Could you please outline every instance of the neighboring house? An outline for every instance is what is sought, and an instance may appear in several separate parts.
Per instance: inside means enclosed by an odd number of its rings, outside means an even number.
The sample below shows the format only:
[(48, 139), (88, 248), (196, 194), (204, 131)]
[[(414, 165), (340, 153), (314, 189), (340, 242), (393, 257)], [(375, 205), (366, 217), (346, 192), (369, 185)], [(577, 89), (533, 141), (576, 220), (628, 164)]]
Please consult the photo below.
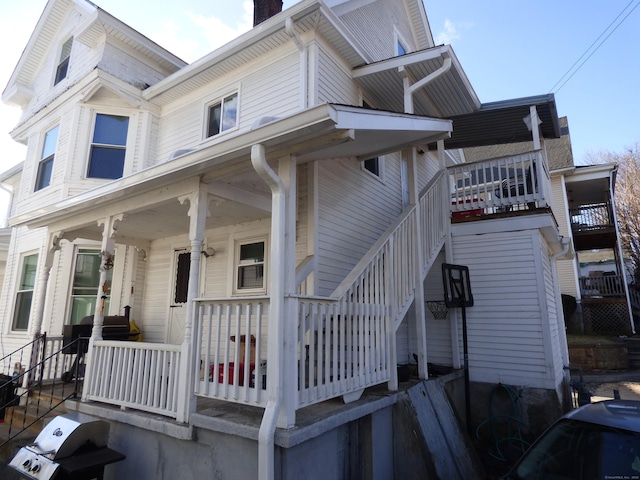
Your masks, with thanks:
[[(530, 423), (548, 424), (568, 403), (564, 366), (569, 365), (555, 261), (572, 253), (550, 210), (552, 194), (544, 140), (560, 137), (554, 98), (548, 95), (481, 105), (450, 45), (434, 46), (422, 0), (305, 0), (270, 18), (240, 37), (189, 66), (87, 0), (50, 0), (1, 98), (22, 108), (22, 117), (11, 135), (29, 148), (19, 171), (0, 177), (14, 192), (10, 222), (13, 232), (0, 306), (2, 351), (18, 349), (42, 331), (52, 343), (88, 315), (94, 315), (81, 400), (68, 406), (112, 421), (111, 441), (128, 459), (111, 467), (112, 475), (193, 478), (212, 474), (242, 478), (339, 478), (354, 461), (374, 463), (393, 459), (395, 394), (361, 397), (365, 389), (382, 385), (398, 391), (398, 364), (414, 364), (420, 378), (427, 378), (431, 367), (462, 368), (467, 344), (475, 423), (482, 421), (490, 390), (503, 383), (517, 386)], [(427, 307), (443, 300), (442, 263), (468, 266), (474, 305), (466, 310), (467, 326), (456, 308), (440, 320)], [(527, 152), (464, 164), (459, 149), (532, 140)], [(124, 314), (126, 306), (142, 331), (144, 342), (109, 341), (104, 318)], [(222, 415), (218, 407), (249, 406), (241, 415)], [(336, 397), (353, 405), (336, 407)], [(366, 452), (348, 447), (367, 443)], [(256, 417), (259, 429), (247, 426)]]
[[(560, 119), (561, 137), (546, 142), (553, 197), (552, 209), (561, 235), (571, 239), (572, 247), (576, 253), (575, 259), (559, 260), (557, 268), (561, 293), (576, 300), (565, 302), (568, 329), (574, 333), (604, 333), (625, 334), (636, 333), (632, 319), (628, 285), (629, 279), (624, 267), (623, 256), (615, 213), (614, 195), (617, 166), (613, 164), (575, 166), (572, 153), (568, 122), (565, 116)], [(465, 149), (465, 159), (469, 161), (498, 156), (518, 154), (531, 148), (531, 141), (513, 144)], [(612, 260), (608, 268), (584, 269), (583, 263), (593, 261), (594, 255)]]

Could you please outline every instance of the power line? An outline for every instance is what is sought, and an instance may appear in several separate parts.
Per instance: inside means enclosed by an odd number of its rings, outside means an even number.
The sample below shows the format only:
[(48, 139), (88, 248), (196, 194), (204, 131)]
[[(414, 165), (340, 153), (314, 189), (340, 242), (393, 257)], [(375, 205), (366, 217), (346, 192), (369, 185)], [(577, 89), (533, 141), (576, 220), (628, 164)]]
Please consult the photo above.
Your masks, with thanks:
[[(553, 93), (557, 93), (580, 69), (604, 43), (622, 24), (640, 4), (639, 1), (608, 34), (584, 60), (574, 69), (574, 68), (592, 48), (607, 32), (611, 27), (624, 13), (635, 0), (631, 0), (616, 17), (573, 64), (568, 70), (554, 85), (549, 91)], [(561, 83), (561, 84), (556, 90), (556, 86)]]

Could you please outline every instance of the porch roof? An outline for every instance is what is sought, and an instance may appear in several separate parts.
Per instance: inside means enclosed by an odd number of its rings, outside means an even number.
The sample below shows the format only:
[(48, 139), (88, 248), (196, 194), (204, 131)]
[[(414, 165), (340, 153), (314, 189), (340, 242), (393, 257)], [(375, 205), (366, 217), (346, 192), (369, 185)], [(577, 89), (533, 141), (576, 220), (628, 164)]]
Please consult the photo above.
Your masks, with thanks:
[[(295, 155), (298, 163), (337, 157), (352, 157), (363, 159), (413, 146), (422, 145), (449, 137), (452, 130), (451, 121), (340, 105), (324, 104), (281, 119), (266, 118), (253, 127), (223, 139), (214, 139), (195, 149), (177, 150), (171, 160), (58, 202), (11, 218), (11, 226), (48, 227), (52, 230), (85, 227), (95, 228), (96, 219), (104, 217), (105, 213), (111, 214), (126, 213), (134, 208), (140, 208), (140, 203), (130, 200), (154, 191), (154, 197), (162, 189), (168, 190), (190, 179), (198, 178), (205, 182), (212, 182), (232, 172), (241, 172), (245, 175), (254, 173), (249, 164), (251, 147), (256, 144), (264, 144), (268, 159), (276, 159), (286, 155)], [(117, 205), (105, 212), (102, 207)], [(239, 201), (236, 195), (233, 201)]]

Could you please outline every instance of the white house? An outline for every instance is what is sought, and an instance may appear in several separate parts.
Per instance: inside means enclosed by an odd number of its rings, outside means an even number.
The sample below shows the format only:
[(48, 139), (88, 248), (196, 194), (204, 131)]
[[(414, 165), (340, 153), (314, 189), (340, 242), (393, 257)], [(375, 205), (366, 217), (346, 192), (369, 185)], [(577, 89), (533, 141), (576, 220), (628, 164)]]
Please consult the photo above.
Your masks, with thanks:
[[(420, 378), (427, 378), (430, 364), (461, 369), (467, 342), (469, 377), (476, 394), (474, 418), (481, 420), (485, 392), (502, 382), (518, 387), (531, 418), (543, 412), (547, 423), (559, 415), (567, 399), (564, 368), (568, 364), (555, 262), (569, 251), (550, 212), (550, 180), (543, 140), (560, 136), (553, 95), (481, 104), (450, 45), (435, 46), (421, 0), (304, 0), (283, 12), (277, 9), (249, 32), (189, 65), (87, 0), (50, 0), (1, 98), (22, 108), (22, 116), (11, 136), (29, 148), (20, 170), (0, 176), (1, 183), (15, 192), (9, 221), (13, 231), (0, 303), (2, 356), (22, 347), (43, 331), (58, 346), (65, 327), (94, 314), (81, 400), (67, 406), (112, 420), (111, 440), (128, 458), (110, 467), (109, 476), (197, 478), (215, 471), (223, 478), (322, 478), (347, 477), (345, 466), (353, 460), (346, 445), (368, 432), (369, 462), (391, 461), (394, 394), (365, 400), (362, 393), (379, 385), (394, 393), (399, 387), (396, 365), (413, 363)], [(443, 320), (434, 318), (426, 302), (443, 299), (442, 263), (468, 266), (474, 305), (466, 310), (466, 343), (459, 309), (450, 309)], [(457, 154), (459, 148), (509, 142), (532, 139), (533, 150), (518, 155), (465, 164)], [(104, 316), (123, 315), (127, 305), (144, 341), (117, 341), (103, 338)], [(238, 405), (244, 416), (222, 418), (218, 407)], [(320, 423), (310, 421), (309, 411), (330, 404)], [(336, 397), (352, 404), (334, 408)], [(255, 416), (259, 429), (246, 425)]]

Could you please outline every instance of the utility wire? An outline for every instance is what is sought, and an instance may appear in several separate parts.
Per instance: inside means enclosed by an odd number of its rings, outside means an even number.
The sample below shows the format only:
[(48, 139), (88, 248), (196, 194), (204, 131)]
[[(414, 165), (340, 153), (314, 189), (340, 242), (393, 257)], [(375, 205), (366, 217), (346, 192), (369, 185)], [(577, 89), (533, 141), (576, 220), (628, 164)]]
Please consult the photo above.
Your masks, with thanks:
[[(574, 70), (574, 68), (592, 48), (607, 32), (611, 27), (624, 13), (635, 0), (631, 0), (616, 17), (573, 64), (568, 70), (554, 85), (549, 91), (553, 93), (557, 93), (579, 70), (604, 43), (622, 24), (637, 7), (640, 6), (640, 2), (638, 2), (595, 48)], [(564, 82), (562, 80), (569, 75)], [(556, 90), (559, 83), (560, 85)]]

